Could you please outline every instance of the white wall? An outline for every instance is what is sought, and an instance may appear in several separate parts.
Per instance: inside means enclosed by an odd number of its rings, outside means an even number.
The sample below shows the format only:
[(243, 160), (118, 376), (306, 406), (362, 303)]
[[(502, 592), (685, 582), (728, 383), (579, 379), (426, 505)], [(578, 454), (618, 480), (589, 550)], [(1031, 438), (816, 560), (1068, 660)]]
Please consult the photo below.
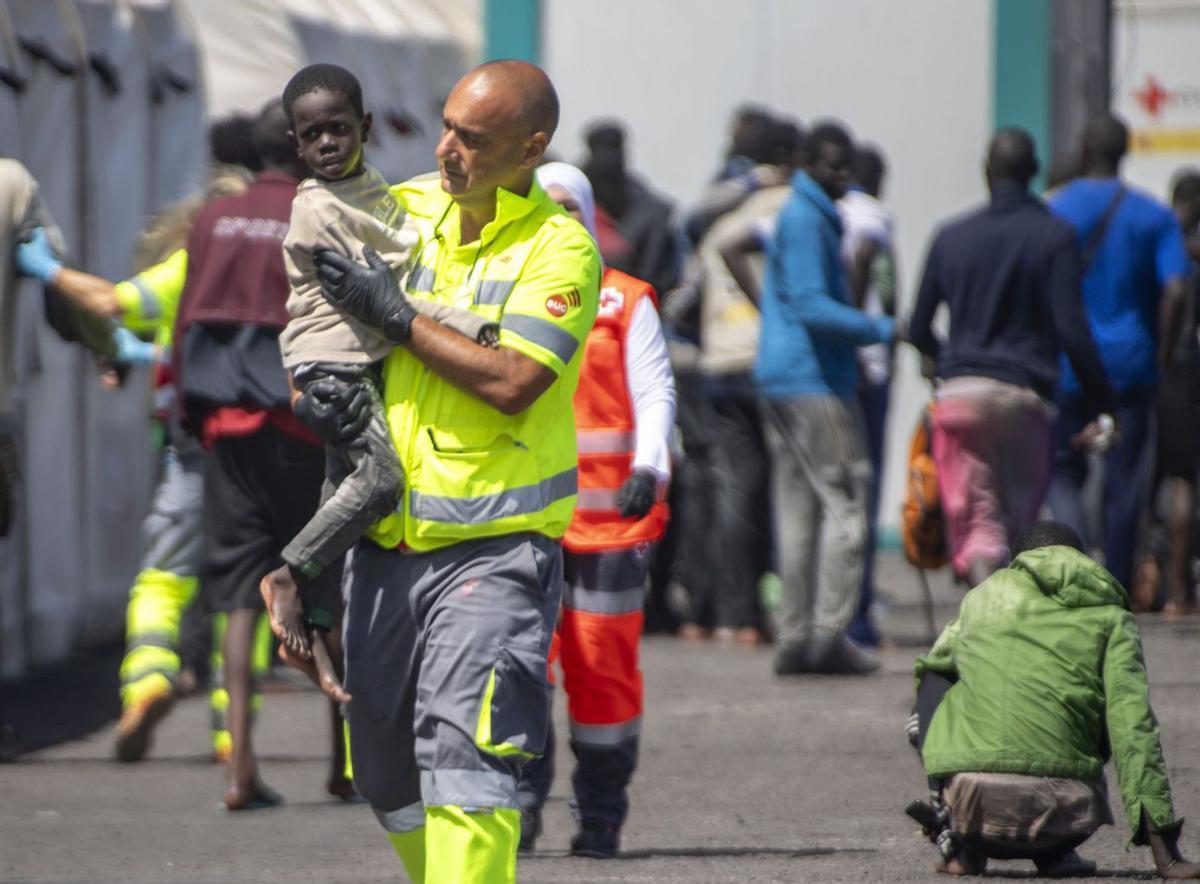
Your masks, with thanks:
[[(581, 156), (583, 126), (598, 116), (616, 116), (628, 122), (633, 167), (657, 187), (686, 206), (694, 200), (717, 166), (730, 113), (739, 102), (758, 101), (808, 122), (827, 115), (842, 118), (859, 138), (878, 144), (887, 154), (891, 169), (884, 196), (897, 215), (904, 312), (908, 310), (930, 234), (938, 222), (985, 197), (980, 165), (992, 118), (992, 4), (981, 0), (909, 0), (900, 4), (865, 0), (744, 0), (738, 4), (720, 0), (544, 0), (544, 63), (560, 93), (564, 117), (553, 149), (570, 161)], [(903, 353), (899, 383), (894, 387), (887, 480), (880, 517), (884, 525), (896, 525), (908, 436), (928, 390), (917, 377), (911, 353)]]
[[(1200, 74), (1195, 61), (1195, 48), (1200, 37), (1200, 0), (1125, 0), (1114, 5), (1113, 109), (1127, 120), (1132, 134), (1133, 150), (1122, 171), (1129, 180), (1165, 200), (1169, 199), (1170, 182), (1181, 166), (1200, 167)], [(1157, 103), (1146, 101), (1154, 84), (1162, 91)]]

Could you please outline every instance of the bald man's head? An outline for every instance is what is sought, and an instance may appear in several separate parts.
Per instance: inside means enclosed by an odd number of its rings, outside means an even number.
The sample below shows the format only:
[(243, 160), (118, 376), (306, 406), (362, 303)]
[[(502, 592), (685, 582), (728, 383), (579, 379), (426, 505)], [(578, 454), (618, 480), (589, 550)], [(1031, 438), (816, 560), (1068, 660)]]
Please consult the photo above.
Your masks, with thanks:
[(514, 101), (516, 111), (530, 135), (540, 131), (546, 135), (548, 141), (553, 137), (559, 121), (559, 101), (553, 85), (546, 73), (539, 67), (527, 62), (509, 59), (486, 62), (476, 67), (461, 80), (459, 85), (469, 82), (476, 83), (481, 82)]
[(497, 188), (525, 195), (533, 183), (534, 171), (541, 162), (558, 122), (559, 106), (555, 91), (547, 75), (537, 66), (516, 60), (501, 60), (480, 65), (461, 78), (448, 96), (443, 111), (443, 132), (436, 151), (444, 190), (473, 215), (485, 216), (494, 209)]
[(1014, 127), (1000, 129), (993, 137), (990, 143), (986, 163), (987, 176), (990, 186), (1002, 182), (1019, 185), (1026, 188), (1039, 169), (1034, 142), (1031, 136), (1026, 130)]

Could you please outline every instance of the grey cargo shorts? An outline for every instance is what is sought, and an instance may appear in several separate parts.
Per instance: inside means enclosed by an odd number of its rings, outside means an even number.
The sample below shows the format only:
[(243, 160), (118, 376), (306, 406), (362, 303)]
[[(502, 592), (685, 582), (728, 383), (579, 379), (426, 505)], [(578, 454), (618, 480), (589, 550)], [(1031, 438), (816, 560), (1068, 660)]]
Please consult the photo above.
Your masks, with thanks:
[(408, 831), (423, 822), (420, 806), (458, 806), (470, 811), (517, 807), (517, 783), (522, 763), (544, 752), (550, 712), (547, 684), (547, 656), (561, 598), (562, 554), (558, 543), (542, 535), (525, 533), (464, 542), (428, 553), (387, 551), (365, 540), (355, 550), (346, 583), (349, 595), (345, 629), (346, 687), (353, 697), (347, 708), (355, 785), (390, 832)]

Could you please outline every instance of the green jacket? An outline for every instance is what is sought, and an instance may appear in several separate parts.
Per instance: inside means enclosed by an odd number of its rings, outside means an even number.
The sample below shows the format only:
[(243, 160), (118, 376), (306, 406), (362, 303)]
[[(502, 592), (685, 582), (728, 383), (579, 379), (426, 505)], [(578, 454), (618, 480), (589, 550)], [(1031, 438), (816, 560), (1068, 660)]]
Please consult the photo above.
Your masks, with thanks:
[(1176, 823), (1156, 719), (1150, 705), (1140, 637), (1124, 590), (1109, 573), (1082, 554), (1068, 547), (1046, 547), (1026, 552), (964, 596), (958, 618), (948, 625), (928, 654), (916, 660), (917, 679), (930, 670), (955, 681), (932, 718), (922, 751), (925, 772), (930, 777), (969, 771), (1063, 777), (1097, 783), (1111, 745), (1126, 814), (1135, 835), (1144, 809), (1155, 831)]

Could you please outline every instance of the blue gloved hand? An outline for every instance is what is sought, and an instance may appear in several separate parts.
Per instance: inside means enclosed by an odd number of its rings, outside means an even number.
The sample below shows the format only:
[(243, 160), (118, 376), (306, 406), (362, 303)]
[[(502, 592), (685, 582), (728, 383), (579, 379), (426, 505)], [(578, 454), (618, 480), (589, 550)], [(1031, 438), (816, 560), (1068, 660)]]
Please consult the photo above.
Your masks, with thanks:
[(321, 284), (321, 295), (334, 306), (371, 327), (379, 330), (390, 343), (398, 345), (408, 341), (416, 311), (401, 290), (393, 271), (372, 247), (364, 246), (363, 255), (369, 266), (364, 266), (331, 250), (319, 249), (314, 252), (314, 261)]
[(116, 351), (112, 358), (118, 364), (125, 365), (150, 364), (155, 361), (156, 349), (154, 344), (140, 339), (135, 334), (125, 327), (117, 327), (113, 334), (113, 340), (116, 347)]
[(18, 271), (22, 275), (38, 279), (45, 283), (51, 282), (62, 268), (64, 263), (56, 256), (43, 227), (37, 227), (33, 232), (29, 240), (18, 244), (15, 251), (15, 264)]

